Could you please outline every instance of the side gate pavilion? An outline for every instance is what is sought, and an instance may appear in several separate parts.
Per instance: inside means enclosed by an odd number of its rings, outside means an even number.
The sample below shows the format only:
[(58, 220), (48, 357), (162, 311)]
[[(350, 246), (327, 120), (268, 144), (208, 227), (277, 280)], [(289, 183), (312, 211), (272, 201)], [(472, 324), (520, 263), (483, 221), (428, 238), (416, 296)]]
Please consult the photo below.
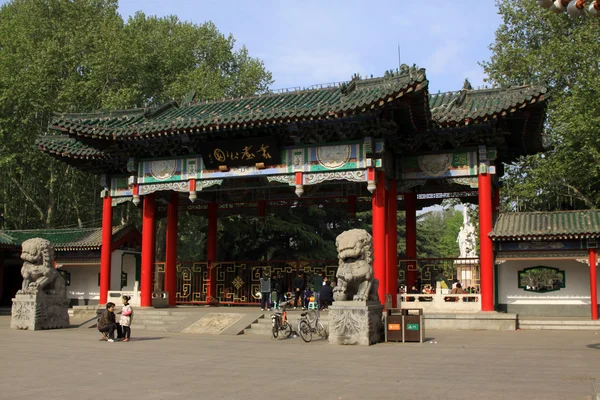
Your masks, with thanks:
[[(398, 271), (396, 214), (399, 206), (406, 211), (406, 260), (401, 262), (400, 274), (409, 286), (417, 280), (416, 210), (451, 197), (479, 205), (481, 311), (494, 311), (494, 259), (491, 239), (492, 215), (498, 204), (498, 177), (503, 175), (503, 164), (525, 155), (542, 151), (542, 129), (546, 112), (546, 88), (529, 86), (475, 90), (466, 82), (461, 91), (430, 95), (424, 69), (402, 66), (399, 71), (381, 78), (359, 80), (237, 99), (173, 102), (151, 109), (138, 109), (91, 114), (60, 114), (51, 121), (49, 134), (38, 138), (36, 147), (77, 168), (103, 175), (103, 232), (109, 242), (113, 206), (123, 202), (143, 203), (141, 306), (152, 305), (156, 218), (167, 212), (166, 260), (164, 264), (164, 288), (173, 306), (189, 293), (189, 283), (177, 281), (177, 219), (181, 209), (208, 216), (208, 246), (201, 292), (196, 294), (198, 302), (225, 301), (227, 288), (247, 285), (234, 270), (232, 275), (216, 258), (217, 217), (229, 213), (252, 213), (261, 217), (278, 207), (313, 204), (329, 207), (345, 207), (349, 214), (371, 208), (375, 277), (380, 280), (379, 295), (382, 300), (389, 294), (396, 301)], [(100, 303), (105, 303), (110, 286), (110, 257), (103, 247), (101, 264)], [(247, 289), (244, 296), (233, 293), (233, 298), (244, 303), (255, 288)], [(157, 199), (168, 203), (165, 210), (157, 207)], [(194, 273), (191, 268), (181, 274)]]

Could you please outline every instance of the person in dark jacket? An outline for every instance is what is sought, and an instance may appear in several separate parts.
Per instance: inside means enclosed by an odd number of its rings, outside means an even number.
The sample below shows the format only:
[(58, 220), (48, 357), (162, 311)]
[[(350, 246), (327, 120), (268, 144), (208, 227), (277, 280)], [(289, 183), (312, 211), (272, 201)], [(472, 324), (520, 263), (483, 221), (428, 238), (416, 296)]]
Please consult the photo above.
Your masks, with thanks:
[(114, 333), (117, 329), (119, 339), (121, 336), (120, 325), (117, 324), (114, 312), (115, 303), (109, 302), (106, 305), (106, 310), (102, 314), (98, 321), (97, 327), (100, 332), (104, 332), (108, 333), (108, 338), (103, 338), (100, 340), (106, 340), (109, 342), (114, 342)]
[(319, 297), (320, 291), (323, 285), (325, 275), (324, 272), (321, 276), (317, 274), (313, 276), (312, 282), (314, 298), (314, 301), (318, 303), (319, 301)]
[(280, 276), (277, 272), (272, 282), (273, 288), (273, 290), (276, 294), (276, 298), (274, 302), (274, 307), (276, 308), (281, 307), (284, 302), (284, 295), (283, 280), (281, 276)]
[(333, 287), (331, 286), (331, 282), (327, 280), (321, 290), (319, 297), (319, 308), (320, 310), (327, 309), (329, 305), (332, 305), (333, 301)]
[[(305, 282), (301, 272), (300, 273), (299, 271), (297, 276), (294, 280), (294, 289), (295, 295), (294, 306), (294, 310), (298, 304), (302, 305), (303, 295), (303, 294), (305, 287)], [(300, 304), (299, 302), (300, 299)]]
[(265, 308), (270, 311), (270, 297), (272, 288), (271, 287), (271, 279), (265, 270), (264, 275), (260, 277), (261, 306), (261, 311), (265, 311)]

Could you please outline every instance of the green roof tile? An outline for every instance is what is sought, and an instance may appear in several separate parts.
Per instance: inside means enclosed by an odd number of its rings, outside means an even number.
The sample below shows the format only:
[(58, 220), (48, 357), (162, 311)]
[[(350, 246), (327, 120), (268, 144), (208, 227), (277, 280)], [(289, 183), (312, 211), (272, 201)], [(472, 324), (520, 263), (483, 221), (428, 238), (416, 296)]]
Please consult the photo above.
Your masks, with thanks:
[(522, 86), (507, 89), (497, 88), (477, 90), (465, 89), (454, 92), (442, 93), (430, 95), (429, 102), (433, 120), (443, 126), (476, 122), (501, 116), (503, 112), (507, 113), (524, 106), (543, 100), (547, 91), (545, 87)]
[[(73, 228), (71, 229), (49, 229), (27, 230), (10, 230), (4, 231), (6, 235), (13, 238), (13, 243), (19, 245), (26, 240), (33, 238), (42, 238), (51, 242), (54, 246), (56, 250), (94, 250), (99, 249), (102, 244), (102, 228)], [(118, 240), (130, 231), (136, 229), (131, 225), (116, 226), (112, 228), (112, 238), (113, 242)]]
[(414, 70), (403, 75), (387, 78), (379, 78), (356, 81), (356, 88), (346, 92), (345, 86), (340, 85), (317, 89), (256, 96), (244, 99), (234, 99), (200, 103), (178, 108), (175, 103), (169, 103), (151, 110), (128, 110), (119, 112), (91, 114), (70, 114), (56, 115), (49, 126), (53, 129), (75, 135), (123, 138), (142, 136), (163, 131), (176, 131), (186, 129), (220, 129), (229, 124), (234, 124), (270, 122), (274, 119), (306, 118), (313, 117), (327, 118), (332, 115), (354, 112), (361, 112), (363, 108), (369, 108), (390, 97), (397, 97), (413, 91), (425, 90), (428, 83), (423, 70)]
[(5, 233), (0, 231), (0, 247), (16, 247), (17, 244), (14, 238)]
[(495, 241), (520, 240), (547, 240), (570, 239), (593, 238), (600, 237), (600, 210), (580, 210), (578, 211), (536, 212), (522, 213), (504, 213), (500, 214), (489, 237)]
[(106, 158), (103, 152), (80, 142), (75, 139), (65, 135), (46, 135), (44, 136), (40, 136), (36, 139), (35, 144), (41, 151), (62, 156), (81, 158)]

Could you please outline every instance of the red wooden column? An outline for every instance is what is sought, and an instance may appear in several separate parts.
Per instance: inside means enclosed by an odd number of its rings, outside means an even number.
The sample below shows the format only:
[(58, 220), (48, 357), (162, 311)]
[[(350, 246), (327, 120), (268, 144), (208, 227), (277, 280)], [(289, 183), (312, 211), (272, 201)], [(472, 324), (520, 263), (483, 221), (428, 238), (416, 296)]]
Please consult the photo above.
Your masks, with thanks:
[(106, 304), (107, 302), (108, 291), (110, 290), (111, 268), (111, 255), (112, 233), (112, 201), (111, 197), (107, 195), (103, 200), (102, 232), (101, 258), (100, 269), (100, 285), (99, 304)]
[(208, 206), (208, 229), (207, 252), (208, 269), (207, 280), (207, 290), (206, 301), (209, 303), (213, 302), (216, 297), (216, 271), (213, 267), (212, 263), (216, 261), (217, 245), (217, 203), (211, 201)]
[(385, 244), (386, 222), (386, 212), (385, 175), (384, 171), (377, 171), (376, 189), (372, 198), (372, 222), (374, 263), (373, 261), (374, 271), (374, 278), (379, 280), (379, 284), (378, 293), (380, 301), (384, 305), (387, 285), (386, 276), (386, 263)]
[(481, 311), (494, 311), (494, 286), (493, 282), (494, 260), (492, 242), (488, 235), (492, 230), (492, 199), (491, 176), (489, 173), (481, 173), (478, 177), (479, 215), (480, 237), (480, 261)]
[(259, 200), (258, 205), (258, 214), (259, 218), (264, 218), (265, 216), (266, 205), (266, 201), (264, 200)]
[(154, 263), (155, 229), (155, 198), (154, 194), (147, 194), (143, 199), (142, 243), (141, 266), (141, 295), (140, 302), (142, 307), (148, 307), (152, 306), (152, 275)]
[(405, 212), (406, 228), (406, 258), (410, 260), (415, 260), (414, 262), (410, 261), (406, 263), (406, 287), (407, 291), (411, 289), (409, 288), (416, 282), (418, 270), (416, 261), (417, 257), (417, 226), (416, 203), (416, 192), (408, 192), (404, 194)]
[(398, 277), (397, 260), (397, 194), (396, 192), (397, 188), (396, 179), (389, 180), (389, 187), (386, 193), (386, 209), (387, 213), (386, 230), (386, 248), (387, 258), (386, 262), (387, 266), (386, 271), (386, 281), (387, 283), (386, 294), (390, 294), (392, 298), (392, 306), (394, 309), (397, 305), (397, 281)]
[(165, 273), (165, 291), (168, 291), (169, 306), (176, 306), (176, 294), (177, 290), (176, 273), (177, 256), (178, 214), (178, 208), (179, 196), (177, 192), (171, 192), (171, 199), (168, 205), (167, 212), (166, 252)]
[(591, 312), (591, 320), (598, 320), (599, 316), (598, 315), (597, 288), (597, 258), (596, 249), (589, 249), (588, 252), (590, 272), (590, 276)]

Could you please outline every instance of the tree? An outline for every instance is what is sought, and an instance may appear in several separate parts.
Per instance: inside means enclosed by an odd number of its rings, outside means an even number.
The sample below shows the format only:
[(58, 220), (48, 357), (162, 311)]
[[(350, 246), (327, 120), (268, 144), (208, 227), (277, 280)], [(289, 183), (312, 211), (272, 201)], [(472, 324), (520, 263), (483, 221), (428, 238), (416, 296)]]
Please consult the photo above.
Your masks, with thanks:
[(420, 215), (417, 224), (417, 253), (419, 258), (447, 258), (458, 257), (459, 253), (459, 249), (456, 240), (463, 221), (461, 212), (451, 208), (439, 211), (430, 211)]
[(523, 157), (506, 169), (505, 187), (502, 193), (504, 210), (525, 211), (583, 208), (594, 208), (600, 206), (600, 187), (597, 183), (600, 173), (600, 83), (600, 40), (600, 26), (594, 18), (570, 18), (566, 15), (556, 15), (538, 6), (536, 2), (527, 0), (497, 0), (498, 10), (504, 21), (496, 33), (496, 40), (490, 47), (493, 53), (490, 60), (482, 63), (491, 83), (502, 85), (520, 85), (533, 83), (548, 86), (551, 97), (546, 127), (548, 151), (544, 154)]
[(200, 98), (249, 95), (266, 90), (272, 79), (260, 60), (250, 57), (244, 47), (235, 51), (233, 37), (224, 37), (211, 22), (200, 25), (180, 21), (175, 17), (157, 18), (138, 13), (125, 24), (117, 11), (118, 1), (112, 0), (13, 0), (0, 7), (0, 171), (0, 202), (8, 227), (14, 229), (90, 224), (98, 227), (101, 216), (98, 177), (80, 172), (42, 154), (33, 147), (35, 137), (45, 132), (53, 112), (85, 112), (157, 105), (170, 100), (180, 100), (193, 89)]

